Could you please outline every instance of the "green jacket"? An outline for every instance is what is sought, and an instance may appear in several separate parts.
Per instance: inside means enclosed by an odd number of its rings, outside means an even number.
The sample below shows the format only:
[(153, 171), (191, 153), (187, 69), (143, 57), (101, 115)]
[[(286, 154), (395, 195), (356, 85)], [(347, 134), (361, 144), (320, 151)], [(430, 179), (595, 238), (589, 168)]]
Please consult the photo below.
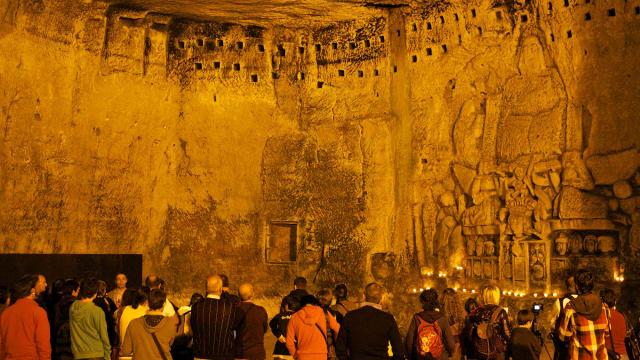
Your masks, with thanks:
[(75, 359), (101, 358), (102, 357), (106, 360), (110, 360), (111, 354), (111, 349), (108, 337), (106, 319), (104, 311), (92, 302), (82, 302), (78, 300), (71, 305), (69, 312), (69, 322), (71, 337), (71, 349)]

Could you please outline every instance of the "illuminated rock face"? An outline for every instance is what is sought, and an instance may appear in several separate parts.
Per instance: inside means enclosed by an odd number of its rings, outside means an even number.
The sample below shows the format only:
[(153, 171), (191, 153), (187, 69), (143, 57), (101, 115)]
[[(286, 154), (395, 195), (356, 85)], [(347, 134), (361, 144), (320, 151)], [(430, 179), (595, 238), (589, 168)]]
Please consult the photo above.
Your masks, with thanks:
[(71, 253), (144, 253), (145, 270), (161, 273), (175, 292), (198, 288), (205, 275), (214, 271), (234, 274), (234, 281), (260, 282), (265, 293), (284, 291), (298, 273), (323, 286), (343, 281), (356, 286), (374, 278), (395, 289), (435, 283), (470, 287), (493, 281), (513, 290), (542, 293), (559, 290), (567, 271), (585, 265), (596, 269), (604, 282), (640, 273), (635, 257), (640, 249), (640, 120), (638, 63), (640, 58), (640, 1), (582, 2), (558, 0), (529, 2), (453, 1), (434, 6), (427, 2), (397, 7), (359, 7), (350, 20), (346, 8), (340, 8), (335, 22), (325, 18), (304, 23), (304, 8), (282, 21), (272, 14), (233, 20), (193, 19), (170, 13), (171, 9), (135, 10), (102, 2), (9, 0), (0, 5), (0, 128), (2, 139), (0, 181), (0, 248), (2, 252)]

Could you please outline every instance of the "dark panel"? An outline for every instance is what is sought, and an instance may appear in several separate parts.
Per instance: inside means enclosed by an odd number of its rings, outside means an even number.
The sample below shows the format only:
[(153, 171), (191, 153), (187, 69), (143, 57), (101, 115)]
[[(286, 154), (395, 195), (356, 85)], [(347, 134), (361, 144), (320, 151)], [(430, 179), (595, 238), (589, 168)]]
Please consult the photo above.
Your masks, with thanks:
[(0, 285), (11, 285), (24, 274), (31, 273), (44, 274), (50, 286), (55, 279), (95, 277), (107, 281), (111, 287), (116, 274), (120, 272), (127, 274), (129, 287), (140, 287), (142, 279), (142, 255), (136, 254), (0, 254)]

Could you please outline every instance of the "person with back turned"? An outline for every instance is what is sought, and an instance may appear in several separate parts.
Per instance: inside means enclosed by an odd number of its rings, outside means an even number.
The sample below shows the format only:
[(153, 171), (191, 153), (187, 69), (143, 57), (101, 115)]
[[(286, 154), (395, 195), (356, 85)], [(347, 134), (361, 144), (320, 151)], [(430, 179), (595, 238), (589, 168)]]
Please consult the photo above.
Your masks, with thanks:
[(238, 306), (244, 317), (244, 322), (239, 332), (240, 342), (242, 345), (242, 358), (250, 360), (264, 360), (266, 356), (264, 345), (264, 337), (268, 327), (268, 316), (266, 310), (262, 307), (253, 303), (254, 291), (252, 284), (242, 284), (239, 288), (239, 293), (241, 302)]
[(606, 335), (609, 331), (609, 309), (598, 296), (592, 293), (594, 285), (594, 276), (589, 270), (579, 270), (575, 276), (575, 282), (577, 289), (578, 297), (570, 300), (560, 314), (557, 336), (560, 341), (568, 342), (568, 358), (572, 360), (606, 360), (608, 357), (605, 340)]
[(538, 360), (541, 353), (541, 342), (531, 330), (534, 319), (534, 314), (529, 310), (524, 309), (519, 311), (516, 318), (517, 326), (512, 331), (508, 353), (510, 357), (516, 360)]
[(207, 278), (207, 294), (205, 298), (197, 302), (192, 306), (190, 323), (193, 336), (193, 350), (195, 359), (206, 359), (229, 360), (236, 358), (242, 358), (240, 340), (237, 335), (244, 321), (243, 314), (236, 304), (227, 299), (221, 298), (223, 291), (223, 282), (219, 275), (212, 275)]
[(397, 324), (393, 316), (382, 310), (380, 305), (384, 292), (383, 287), (376, 283), (369, 283), (365, 289), (365, 301), (360, 308), (347, 312), (339, 332), (336, 344), (336, 353), (339, 360), (378, 359), (388, 359), (388, 345), (391, 344), (393, 354), (395, 359), (403, 359), (405, 354)]

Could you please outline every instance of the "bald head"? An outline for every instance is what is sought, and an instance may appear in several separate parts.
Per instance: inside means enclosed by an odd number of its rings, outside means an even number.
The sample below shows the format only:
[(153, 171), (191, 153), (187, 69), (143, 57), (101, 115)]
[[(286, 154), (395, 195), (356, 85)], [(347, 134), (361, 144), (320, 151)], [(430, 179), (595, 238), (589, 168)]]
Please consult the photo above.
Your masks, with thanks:
[(252, 299), (254, 295), (254, 290), (252, 285), (248, 283), (245, 283), (239, 286), (239, 294), (242, 301), (247, 301)]
[(216, 295), (220, 295), (222, 294), (223, 282), (221, 277), (217, 275), (212, 275), (207, 278), (207, 294)]
[(372, 303), (378, 304), (381, 302), (384, 291), (382, 287), (379, 284), (375, 283), (369, 283), (365, 288), (365, 301)]

